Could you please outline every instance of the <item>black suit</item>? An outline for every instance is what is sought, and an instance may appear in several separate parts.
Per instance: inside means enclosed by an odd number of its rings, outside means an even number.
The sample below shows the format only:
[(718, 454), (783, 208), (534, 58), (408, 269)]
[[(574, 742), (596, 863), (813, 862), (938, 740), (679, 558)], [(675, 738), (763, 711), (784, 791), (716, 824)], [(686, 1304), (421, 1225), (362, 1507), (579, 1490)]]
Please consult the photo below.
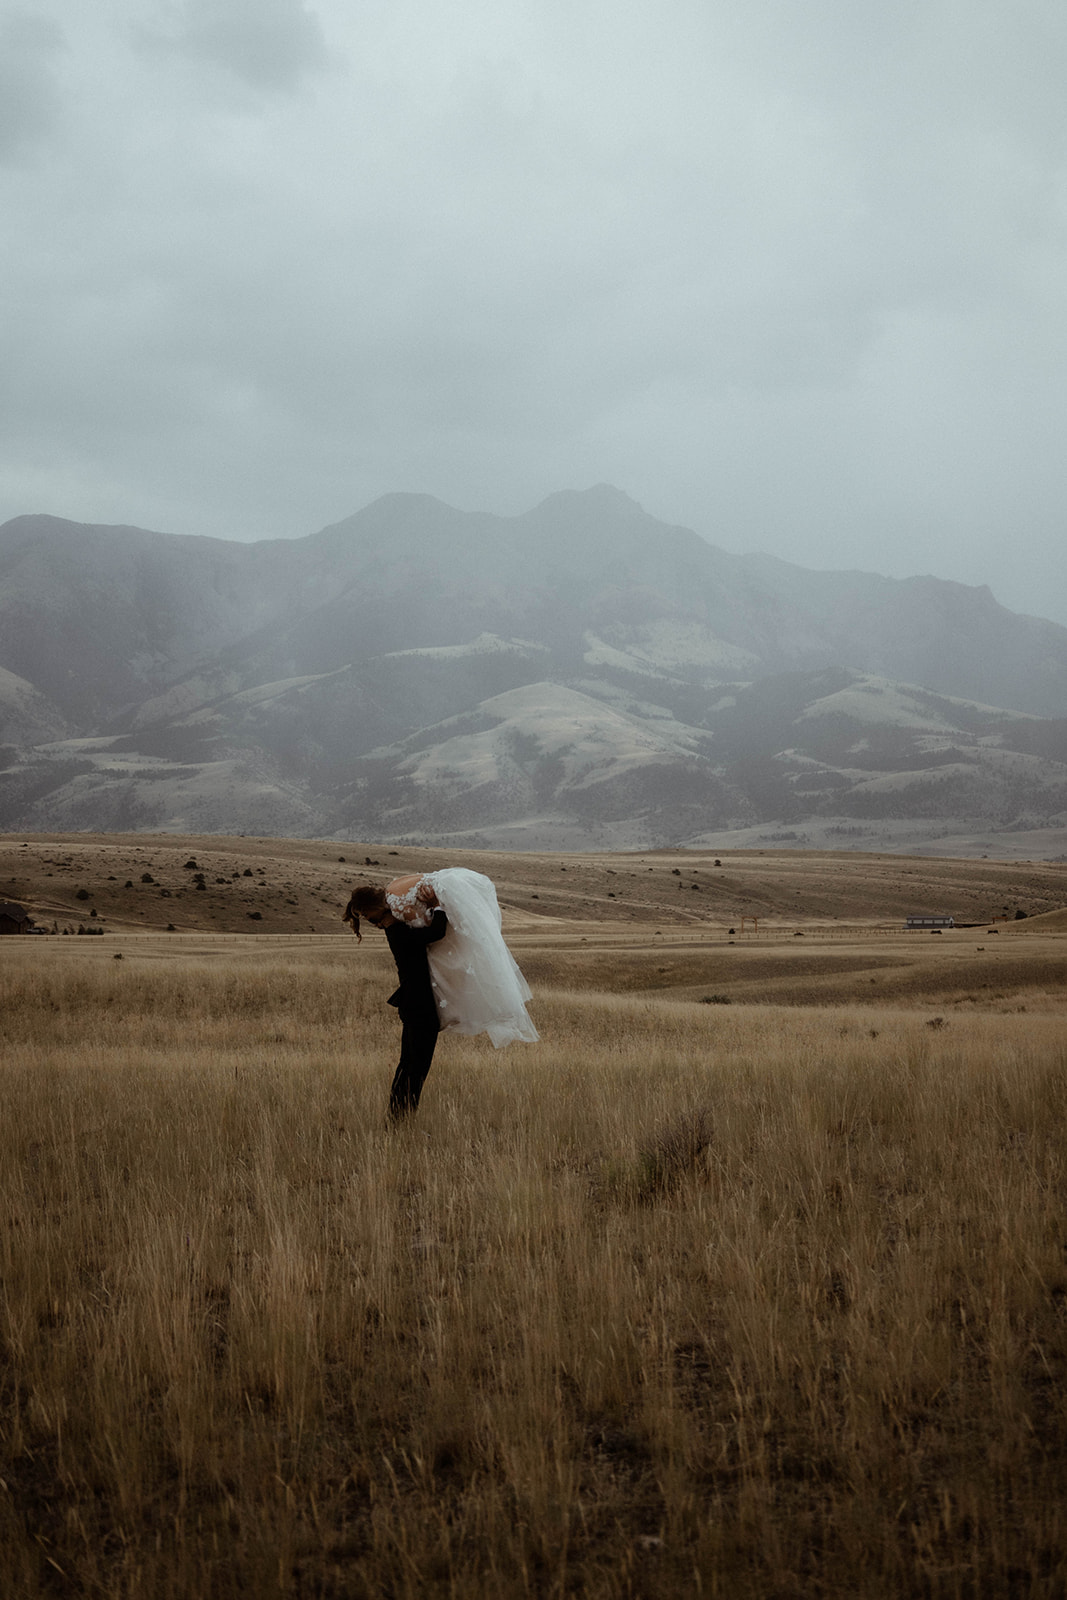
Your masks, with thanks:
[(437, 909), (428, 927), (418, 928), (397, 919), (384, 930), (397, 968), (399, 986), (387, 1003), (397, 1008), (403, 1025), (400, 1058), (391, 1088), (389, 1111), (394, 1119), (417, 1108), (423, 1085), (432, 1061), (440, 1026), (429, 970), (427, 947), (443, 937), (448, 928), (444, 912)]

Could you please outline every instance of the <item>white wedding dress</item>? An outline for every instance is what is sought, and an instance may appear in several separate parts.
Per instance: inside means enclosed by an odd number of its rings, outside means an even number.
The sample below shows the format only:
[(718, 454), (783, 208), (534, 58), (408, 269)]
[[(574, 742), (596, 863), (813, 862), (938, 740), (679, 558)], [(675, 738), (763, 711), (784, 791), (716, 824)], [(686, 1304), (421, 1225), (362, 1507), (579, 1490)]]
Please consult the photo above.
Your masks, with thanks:
[(427, 874), (403, 896), (386, 896), (393, 915), (415, 926), (427, 926), (433, 910), (417, 898), (422, 883), (430, 883), (448, 920), (448, 933), (427, 948), (433, 989), (443, 1030), (472, 1036), (486, 1031), (496, 1049), (513, 1041), (535, 1042), (540, 1038), (524, 1006), (532, 993), (503, 938), (500, 910), (493, 882), (485, 875), (463, 868), (448, 868)]

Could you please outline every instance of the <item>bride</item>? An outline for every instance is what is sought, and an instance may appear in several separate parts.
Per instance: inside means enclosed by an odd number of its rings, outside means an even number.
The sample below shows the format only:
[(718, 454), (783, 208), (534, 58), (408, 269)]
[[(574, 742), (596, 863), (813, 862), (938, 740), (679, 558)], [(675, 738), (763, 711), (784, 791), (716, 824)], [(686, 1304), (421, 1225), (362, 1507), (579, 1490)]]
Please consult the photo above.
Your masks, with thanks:
[(431, 873), (398, 878), (386, 886), (385, 896), (391, 916), (416, 927), (427, 927), (437, 906), (445, 912), (448, 925), (445, 937), (427, 947), (433, 989), (442, 1030), (467, 1035), (487, 1032), (496, 1049), (513, 1041), (536, 1042), (540, 1037), (524, 1006), (532, 993), (503, 938), (500, 908), (493, 883), (487, 876), (465, 868), (447, 868)]

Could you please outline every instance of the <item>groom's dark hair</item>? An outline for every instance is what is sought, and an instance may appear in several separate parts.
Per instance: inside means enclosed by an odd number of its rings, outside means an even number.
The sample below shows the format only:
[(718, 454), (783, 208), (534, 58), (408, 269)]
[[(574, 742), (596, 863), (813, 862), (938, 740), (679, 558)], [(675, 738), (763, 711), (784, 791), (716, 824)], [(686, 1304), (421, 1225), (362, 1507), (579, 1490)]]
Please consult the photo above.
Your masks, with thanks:
[(385, 891), (379, 887), (365, 885), (356, 888), (352, 893), (342, 920), (350, 925), (360, 941), (360, 914), (372, 919), (383, 914), (389, 910)]

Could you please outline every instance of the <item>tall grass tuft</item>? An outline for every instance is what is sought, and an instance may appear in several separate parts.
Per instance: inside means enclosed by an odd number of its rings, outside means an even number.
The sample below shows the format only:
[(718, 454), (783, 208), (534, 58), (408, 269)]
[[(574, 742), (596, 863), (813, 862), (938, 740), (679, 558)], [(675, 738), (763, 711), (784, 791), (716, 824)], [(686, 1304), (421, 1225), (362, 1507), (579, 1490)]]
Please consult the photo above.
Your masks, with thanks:
[(638, 1194), (645, 1198), (668, 1194), (687, 1178), (694, 1178), (706, 1173), (712, 1144), (713, 1126), (709, 1110), (701, 1105), (673, 1116), (639, 1147), (637, 1173)]

